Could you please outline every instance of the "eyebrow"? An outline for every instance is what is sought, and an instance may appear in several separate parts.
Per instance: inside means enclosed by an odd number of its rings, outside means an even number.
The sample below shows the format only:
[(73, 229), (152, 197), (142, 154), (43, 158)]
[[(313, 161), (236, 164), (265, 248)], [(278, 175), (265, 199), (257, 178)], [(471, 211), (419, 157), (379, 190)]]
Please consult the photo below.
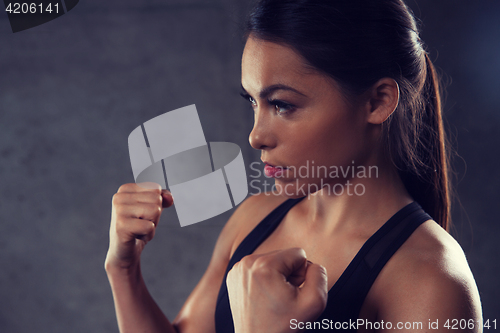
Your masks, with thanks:
[[(259, 96), (262, 100), (268, 97), (269, 95), (278, 90), (282, 90), (291, 91), (305, 97), (307, 97), (306, 95), (299, 91), (289, 86), (281, 84), (276, 84), (269, 86), (260, 91)], [(248, 94), (245, 88), (241, 84), (241, 89), (242, 89), (244, 93)]]

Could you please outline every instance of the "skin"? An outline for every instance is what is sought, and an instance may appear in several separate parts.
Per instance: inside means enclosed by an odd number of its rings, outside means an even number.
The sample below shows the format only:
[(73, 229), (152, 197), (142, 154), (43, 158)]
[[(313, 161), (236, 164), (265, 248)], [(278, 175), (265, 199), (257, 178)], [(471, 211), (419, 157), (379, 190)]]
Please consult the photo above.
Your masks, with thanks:
[[(276, 182), (277, 188), (290, 190), (282, 195), (268, 193), (252, 196), (239, 206), (220, 234), (207, 270), (172, 324), (161, 312), (149, 294), (140, 273), (140, 254), (145, 244), (153, 238), (162, 209), (171, 205), (173, 201), (169, 193), (154, 185), (149, 190), (131, 183), (123, 185), (113, 199), (113, 210), (110, 233), (110, 246), (105, 266), (113, 292), (120, 332), (215, 332), (214, 315), (218, 291), (231, 255), (246, 236), (266, 215), (288, 198), (302, 196), (297, 192), (301, 185), (317, 185), (321, 190), (315, 191), (290, 210), (278, 227), (254, 252), (235, 265), (228, 276), (227, 283), (236, 332), (292, 332), (288, 320), (313, 321), (322, 311), (326, 303), (326, 295), (366, 240), (400, 209), (412, 201), (380, 145), (381, 125), (396, 108), (399, 96), (398, 84), (390, 78), (383, 78), (355, 101), (347, 101), (335, 81), (307, 67), (303, 58), (287, 46), (263, 41), (249, 36), (242, 58), (242, 85), (255, 113), (255, 123), (249, 139), (253, 148), (261, 150), (261, 159), (275, 166), (297, 168), (315, 160), (315, 165), (356, 166), (378, 166), (378, 178), (300, 178), (287, 171)], [(477, 321), (470, 332), (480, 332), (477, 322), (481, 320), (479, 294), (462, 250), (456, 241), (434, 221), (429, 220), (419, 227), (388, 262), (375, 281), (361, 309), (360, 317), (375, 322), (423, 322), (423, 332), (428, 330), (428, 322), (438, 320), (441, 326), (432, 332), (449, 331), (442, 326), (447, 319), (471, 319)], [(364, 185), (365, 192), (362, 196), (343, 194), (338, 196), (324, 189), (346, 183)]]

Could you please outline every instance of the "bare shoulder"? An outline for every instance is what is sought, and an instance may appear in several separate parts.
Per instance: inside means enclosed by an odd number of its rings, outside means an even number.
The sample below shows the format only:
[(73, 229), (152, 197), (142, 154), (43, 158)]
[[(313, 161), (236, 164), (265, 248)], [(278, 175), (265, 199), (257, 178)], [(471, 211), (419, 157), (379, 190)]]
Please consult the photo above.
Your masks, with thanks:
[(477, 323), (481, 320), (481, 308), (478, 290), (464, 253), (458, 242), (435, 222), (430, 220), (420, 226), (401, 247), (386, 265), (373, 285), (373, 296), (377, 305), (377, 317), (393, 322), (402, 321), (414, 321), (423, 323), (423, 329), (428, 329), (429, 320), (434, 321), (438, 320), (440, 326), (438, 331), (447, 329), (442, 326), (449, 320), (471, 320), (477, 324), (467, 326), (471, 333), (479, 330)]

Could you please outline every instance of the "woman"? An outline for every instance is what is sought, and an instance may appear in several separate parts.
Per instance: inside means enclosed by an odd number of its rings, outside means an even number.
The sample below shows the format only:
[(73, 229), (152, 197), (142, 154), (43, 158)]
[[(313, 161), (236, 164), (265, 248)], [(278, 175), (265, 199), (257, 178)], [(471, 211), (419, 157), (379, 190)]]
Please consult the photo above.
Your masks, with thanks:
[(152, 239), (162, 210), (174, 203), (171, 195), (150, 183), (150, 189), (132, 184), (122, 185), (113, 199), (113, 209), (106, 269), (113, 292), (120, 332), (290, 332), (306, 330), (345, 329), (364, 331), (447, 331), (458, 320), (463, 330), (481, 331), (480, 300), (475, 283), (461, 248), (447, 232), (450, 206), (447, 174), (448, 166), (438, 83), (434, 68), (419, 38), (413, 17), (403, 2), (398, 0), (332, 1), (268, 0), (259, 2), (250, 17), (242, 60), (242, 94), (251, 104), (255, 113), (255, 124), (250, 136), (251, 147), (261, 150), (266, 174), (275, 178), (276, 192), (251, 196), (237, 209), (224, 228), (217, 242), (209, 267), (174, 321), (170, 323), (148, 293), (140, 272), (140, 254), (146, 243)]

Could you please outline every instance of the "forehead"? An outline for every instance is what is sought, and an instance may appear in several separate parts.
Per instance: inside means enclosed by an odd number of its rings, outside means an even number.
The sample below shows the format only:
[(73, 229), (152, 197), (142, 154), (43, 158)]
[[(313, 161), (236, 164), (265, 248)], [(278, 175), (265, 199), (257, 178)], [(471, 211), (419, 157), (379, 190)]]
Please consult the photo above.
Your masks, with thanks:
[(245, 88), (260, 87), (272, 84), (281, 83), (285, 84), (300, 78), (304, 79), (304, 75), (312, 74), (310, 69), (306, 66), (306, 60), (291, 48), (287, 46), (255, 38), (250, 36), (247, 41), (244, 50), (242, 58), (242, 84)]

